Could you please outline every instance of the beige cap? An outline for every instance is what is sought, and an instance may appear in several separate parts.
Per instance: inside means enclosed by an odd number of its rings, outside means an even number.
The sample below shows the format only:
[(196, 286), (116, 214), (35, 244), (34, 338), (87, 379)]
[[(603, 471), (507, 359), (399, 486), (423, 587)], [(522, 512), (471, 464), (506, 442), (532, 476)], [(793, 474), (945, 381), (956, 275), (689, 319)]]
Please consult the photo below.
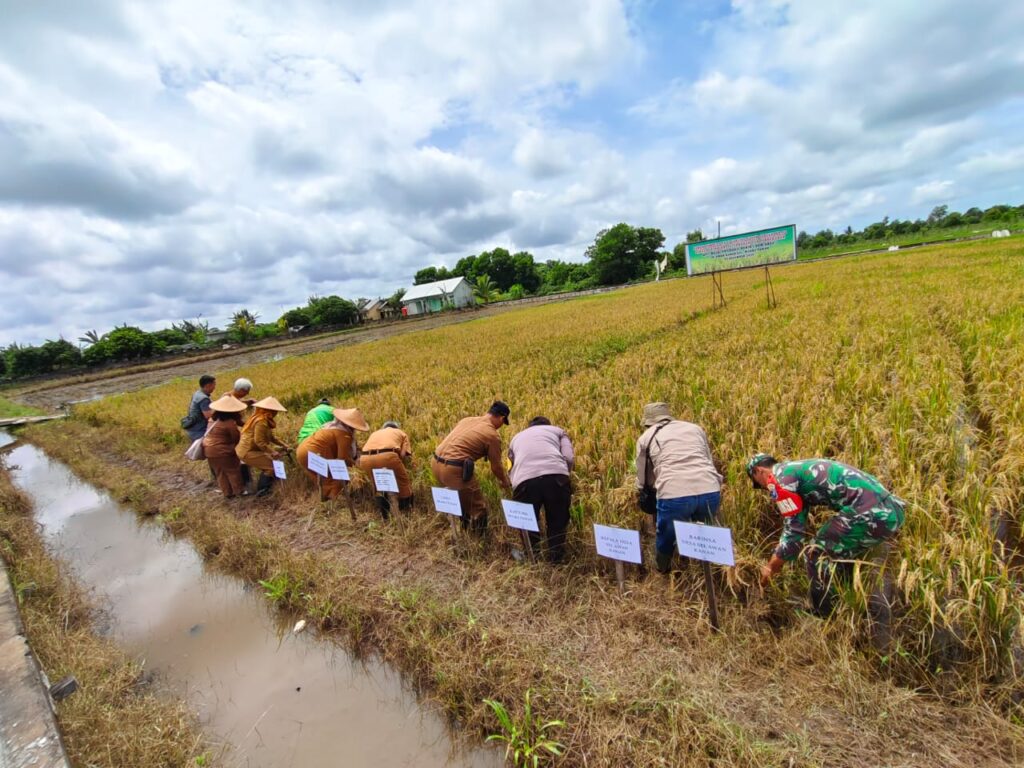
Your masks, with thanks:
[(369, 426), (365, 419), (362, 415), (358, 408), (351, 408), (345, 409), (339, 408), (333, 410), (333, 414), (336, 419), (346, 425), (358, 431), (369, 431)]
[(210, 408), (214, 411), (228, 413), (237, 413), (245, 411), (248, 407), (245, 403), (239, 400), (230, 394), (226, 394), (210, 404)]
[(668, 404), (663, 402), (647, 403), (643, 409), (643, 426), (648, 427), (652, 426), (662, 421), (671, 419), (672, 417)]
[(266, 397), (253, 404), (253, 408), (261, 408), (267, 410), (282, 412), (287, 412), (287, 410), (276, 398), (271, 396), (272, 397)]

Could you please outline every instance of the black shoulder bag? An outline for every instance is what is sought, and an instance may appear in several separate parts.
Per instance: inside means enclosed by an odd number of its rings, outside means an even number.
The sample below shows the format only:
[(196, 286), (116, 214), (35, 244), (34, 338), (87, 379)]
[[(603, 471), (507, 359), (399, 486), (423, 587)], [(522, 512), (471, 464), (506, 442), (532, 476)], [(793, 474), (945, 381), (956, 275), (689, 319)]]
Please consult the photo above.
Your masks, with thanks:
[(650, 450), (659, 431), (671, 421), (666, 421), (660, 424), (654, 432), (647, 446), (645, 460), (645, 483), (644, 487), (638, 490), (638, 497), (637, 501), (638, 505), (643, 512), (652, 515), (656, 514), (656, 506), (657, 500), (656, 491), (653, 485), (653, 463), (651, 459)]

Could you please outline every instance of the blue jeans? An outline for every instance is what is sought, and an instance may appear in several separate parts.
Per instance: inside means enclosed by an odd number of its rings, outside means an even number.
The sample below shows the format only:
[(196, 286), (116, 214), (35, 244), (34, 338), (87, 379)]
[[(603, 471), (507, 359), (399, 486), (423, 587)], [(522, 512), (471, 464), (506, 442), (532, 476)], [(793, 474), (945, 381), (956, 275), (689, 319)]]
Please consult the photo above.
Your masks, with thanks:
[(663, 555), (671, 555), (676, 549), (676, 536), (673, 521), (711, 523), (718, 511), (721, 499), (720, 491), (690, 496), (657, 500), (656, 529), (656, 540), (655, 544), (657, 552)]

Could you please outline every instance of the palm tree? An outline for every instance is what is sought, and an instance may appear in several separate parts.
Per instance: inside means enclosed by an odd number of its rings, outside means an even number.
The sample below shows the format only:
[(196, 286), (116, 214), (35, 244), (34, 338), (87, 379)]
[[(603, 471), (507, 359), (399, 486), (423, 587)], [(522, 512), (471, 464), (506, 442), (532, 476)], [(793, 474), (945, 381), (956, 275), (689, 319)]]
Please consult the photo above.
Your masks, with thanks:
[(483, 304), (487, 304), (496, 299), (498, 295), (497, 286), (488, 275), (480, 275), (473, 287), (474, 294), (478, 302)]
[(242, 343), (246, 342), (254, 333), (256, 328), (259, 315), (251, 312), (247, 309), (242, 309), (234, 313), (229, 327), (237, 336)]
[(78, 338), (78, 341), (82, 343), (91, 345), (100, 341), (100, 335), (94, 330), (89, 330), (82, 336)]

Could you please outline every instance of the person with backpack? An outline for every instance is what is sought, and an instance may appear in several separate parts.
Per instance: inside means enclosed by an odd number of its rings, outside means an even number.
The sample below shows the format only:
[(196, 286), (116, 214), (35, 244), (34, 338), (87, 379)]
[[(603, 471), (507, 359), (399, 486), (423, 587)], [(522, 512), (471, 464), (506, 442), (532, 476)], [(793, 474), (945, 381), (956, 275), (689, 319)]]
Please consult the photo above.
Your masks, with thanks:
[(722, 475), (717, 471), (705, 430), (696, 424), (672, 418), (669, 406), (663, 402), (645, 404), (643, 411), (643, 425), (646, 429), (636, 443), (636, 483), (639, 505), (646, 513), (656, 515), (655, 557), (657, 570), (664, 574), (669, 573), (676, 544), (674, 521), (712, 523), (717, 514), (721, 499)]
[(181, 419), (181, 425), (191, 441), (202, 438), (206, 432), (209, 420), (213, 412), (210, 407), (212, 394), (216, 387), (216, 377), (205, 373), (199, 380), (199, 387), (192, 397), (187, 415)]

